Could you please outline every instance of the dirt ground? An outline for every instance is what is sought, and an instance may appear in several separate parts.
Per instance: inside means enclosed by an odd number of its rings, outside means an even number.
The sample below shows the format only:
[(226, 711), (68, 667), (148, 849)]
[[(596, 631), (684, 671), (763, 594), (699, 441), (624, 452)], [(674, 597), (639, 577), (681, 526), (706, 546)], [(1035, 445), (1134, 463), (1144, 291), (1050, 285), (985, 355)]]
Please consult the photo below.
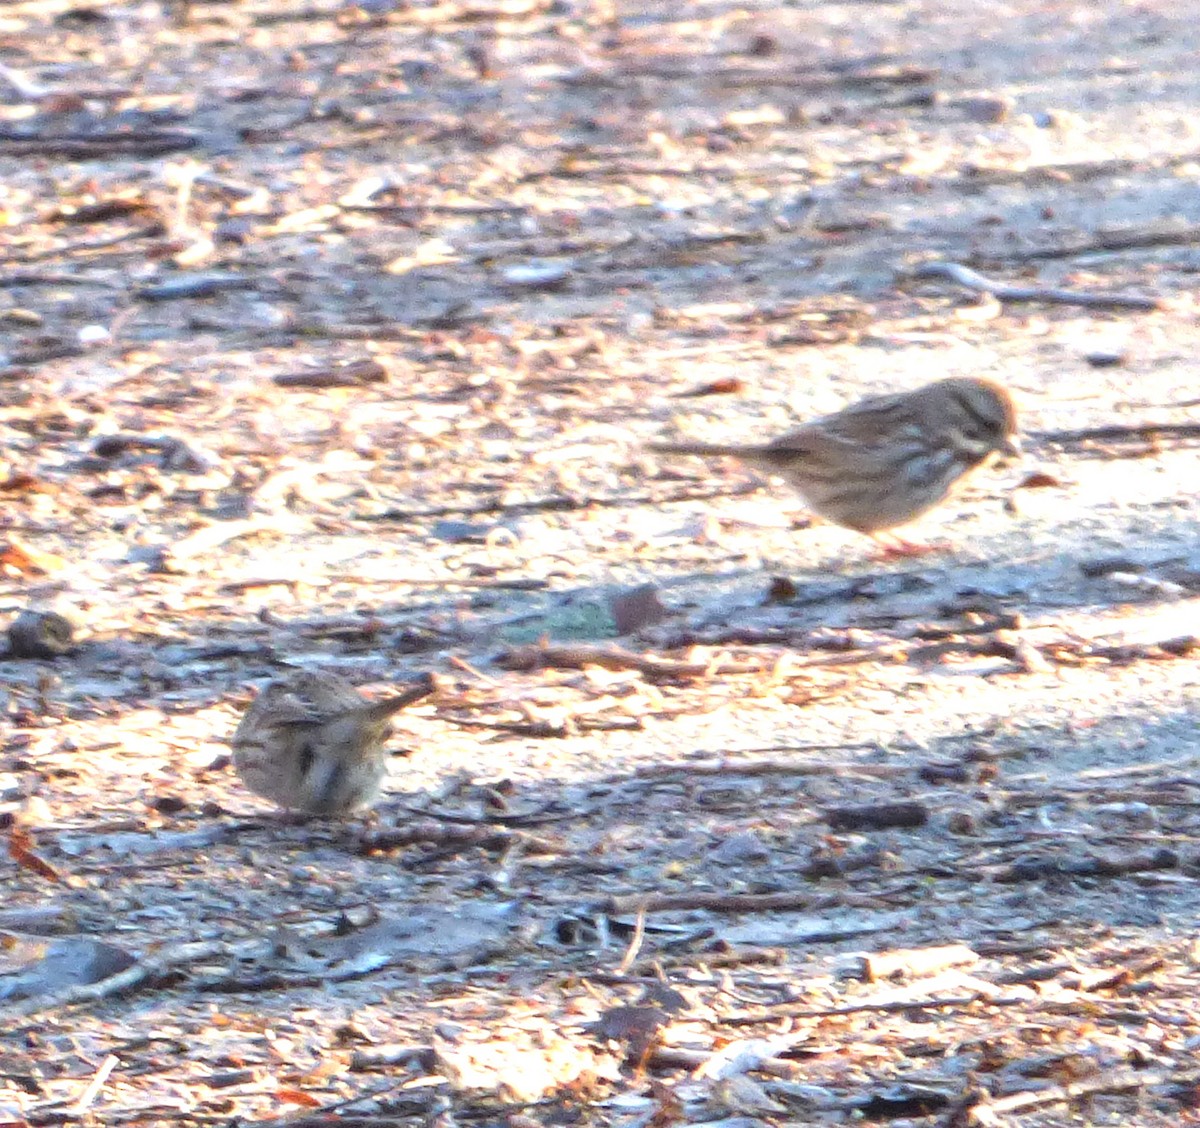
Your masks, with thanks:
[[(0, 418), (4, 439), (0, 598), (13, 646), (0, 665), (7, 723), (0, 767), (0, 1125), (461, 1125), (756, 1128), (771, 1124), (1180, 1125), (1199, 1109), (1200, 735), (1200, 405), (1195, 276), (1200, 267), (1200, 25), (1181, 3), (920, 0), (777, 3), (510, 0), (122, 3), (17, 0), (0, 8)], [(865, 537), (811, 520), (787, 488), (735, 465), (648, 455), (656, 437), (752, 441), (864, 395), (955, 374), (999, 379), (1020, 399), (1025, 461), (989, 471), (910, 531), (944, 551), (887, 561)], [(428, 670), (439, 691), (401, 716), (387, 793), (371, 818), (296, 823), (244, 790), (230, 767), (228, 738), (256, 688), (291, 667), (336, 668), (371, 695)]]

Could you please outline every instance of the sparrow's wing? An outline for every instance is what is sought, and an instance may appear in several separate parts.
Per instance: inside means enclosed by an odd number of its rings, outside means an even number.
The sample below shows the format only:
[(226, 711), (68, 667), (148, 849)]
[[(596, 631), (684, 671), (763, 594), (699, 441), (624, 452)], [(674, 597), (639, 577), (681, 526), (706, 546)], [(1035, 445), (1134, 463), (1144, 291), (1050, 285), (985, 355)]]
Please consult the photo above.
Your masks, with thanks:
[(831, 438), (845, 443), (869, 447), (883, 442), (894, 443), (898, 435), (921, 423), (921, 408), (925, 405), (912, 393), (892, 393), (866, 397), (837, 412), (807, 422), (798, 431)]
[(247, 708), (233, 736), (234, 743), (261, 740), (273, 730), (284, 727), (320, 724), (322, 716), (311, 701), (296, 692), (296, 686), (284, 681), (276, 681), (265, 686)]
[(289, 685), (294, 694), (317, 715), (332, 716), (363, 709), (367, 703), (360, 693), (348, 682), (338, 675), (328, 672), (302, 671), (290, 679)]

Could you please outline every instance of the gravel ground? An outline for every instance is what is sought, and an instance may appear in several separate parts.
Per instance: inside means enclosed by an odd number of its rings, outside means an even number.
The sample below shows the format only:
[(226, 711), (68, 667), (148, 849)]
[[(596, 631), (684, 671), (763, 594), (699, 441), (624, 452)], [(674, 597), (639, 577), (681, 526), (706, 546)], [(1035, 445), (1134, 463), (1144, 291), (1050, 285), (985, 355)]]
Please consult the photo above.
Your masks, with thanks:
[[(55, 609), (75, 623), (77, 647), (54, 659), (0, 659), (9, 722), (0, 785), (10, 855), (0, 868), (1, 1122), (38, 1124), (585, 1124), (635, 1128), (669, 1124), (1178, 1125), (1195, 1116), (1197, 835), (1200, 404), (1193, 374), (1200, 209), (1194, 17), (1169, 3), (589, 3), (514, 0), (344, 8), (276, 2), (77, 5), (29, 1), (0, 11), (0, 194), (6, 255), (0, 299), (0, 414), (8, 455), (0, 601), (7, 616)], [(858, 534), (814, 522), (787, 488), (730, 463), (651, 457), (643, 444), (667, 436), (751, 442), (856, 398), (964, 373), (1000, 380), (1020, 399), (1025, 461), (989, 470), (910, 531), (943, 551), (895, 562)], [(233, 776), (227, 740), (253, 690), (286, 667), (335, 667), (372, 693), (422, 670), (438, 675), (439, 692), (401, 717), (387, 796), (370, 819), (299, 824), (265, 808)], [(1078, 302), (1009, 301), (916, 274), (928, 261), (956, 262), (1010, 286), (1063, 288)], [(1157, 298), (1152, 310), (1097, 302), (1099, 294)]]

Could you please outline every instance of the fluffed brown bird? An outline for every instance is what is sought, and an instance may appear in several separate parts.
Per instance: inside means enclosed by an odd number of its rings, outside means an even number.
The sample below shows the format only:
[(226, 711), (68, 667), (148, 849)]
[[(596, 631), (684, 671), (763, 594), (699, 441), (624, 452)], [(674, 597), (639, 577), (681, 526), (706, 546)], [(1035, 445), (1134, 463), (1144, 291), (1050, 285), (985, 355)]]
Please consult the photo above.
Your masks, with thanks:
[(430, 675), (398, 695), (371, 703), (340, 676), (329, 672), (303, 671), (268, 684), (249, 705), (233, 737), (233, 761), (237, 773), (250, 790), (286, 808), (324, 815), (346, 814), (375, 802), (387, 772), (385, 744), (392, 731), (391, 715), (434, 691)]
[(758, 469), (784, 478), (817, 514), (834, 523), (873, 536), (911, 522), (944, 500), (976, 470), (998, 455), (1018, 455), (1016, 407), (1009, 393), (1000, 385), (982, 378), (956, 377), (934, 382), (912, 391), (868, 397), (837, 412), (814, 419), (764, 445), (748, 446), (689, 443), (654, 443), (647, 448), (652, 452), (671, 455), (733, 456)]

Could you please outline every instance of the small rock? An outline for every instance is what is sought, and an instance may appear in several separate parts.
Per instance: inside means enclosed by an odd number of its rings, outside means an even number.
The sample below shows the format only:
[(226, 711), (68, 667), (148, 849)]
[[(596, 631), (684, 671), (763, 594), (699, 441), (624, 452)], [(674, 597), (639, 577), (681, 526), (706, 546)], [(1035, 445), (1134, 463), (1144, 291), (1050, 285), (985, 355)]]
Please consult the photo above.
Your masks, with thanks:
[(135, 291), (135, 296), (142, 301), (167, 301), (194, 298), (207, 298), (226, 291), (251, 289), (257, 284), (254, 278), (232, 273), (213, 273), (200, 275), (181, 275), (172, 277), (161, 283), (143, 286)]
[(1084, 355), (1085, 361), (1091, 366), (1095, 368), (1111, 367), (1125, 364), (1127, 360), (1127, 355), (1124, 351), (1112, 350), (1094, 350)]
[(1139, 567), (1138, 563), (1129, 557), (1119, 556), (1111, 556), (1080, 560), (1078, 566), (1080, 571), (1085, 577), (1096, 578), (1108, 575), (1115, 572), (1123, 572), (1134, 571)]
[(152, 809), (160, 813), (169, 815), (178, 814), (188, 809), (187, 800), (180, 796), (174, 795), (162, 795), (152, 799), (149, 804)]
[(1037, 128), (1048, 128), (1065, 129), (1077, 125), (1079, 121), (1078, 117), (1068, 111), (1053, 109), (1032, 114), (1032, 119)]
[(779, 44), (775, 36), (765, 33), (758, 33), (752, 36), (746, 48), (746, 54), (755, 57), (763, 58), (775, 55), (779, 49)]
[(609, 609), (613, 617), (617, 634), (625, 635), (662, 620), (669, 614), (668, 609), (663, 605), (653, 584), (647, 584), (615, 595), (610, 599)]
[(734, 864), (768, 860), (771, 855), (771, 850), (756, 833), (748, 831), (732, 835), (724, 840), (709, 853), (710, 859), (727, 864)]
[(110, 341), (111, 333), (106, 327), (98, 325), (88, 325), (83, 327), (78, 331), (77, 338), (83, 346)]
[(508, 286), (531, 290), (552, 290), (562, 288), (571, 279), (571, 270), (569, 266), (555, 263), (539, 264), (530, 263), (509, 267), (503, 273), (503, 280)]
[(0, 312), (0, 320), (22, 325), (41, 326), (44, 322), (42, 315), (34, 311), (20, 307), (14, 307)]
[(949, 814), (947, 822), (947, 829), (952, 834), (960, 836), (974, 836), (980, 834), (980, 828), (978, 820), (974, 814), (964, 811), (956, 811)]
[(248, 241), (253, 229), (253, 221), (246, 217), (235, 217), (224, 220), (216, 226), (213, 232), (214, 243), (227, 244), (243, 245)]
[(1063, 486), (1062, 480), (1047, 471), (1041, 470), (1036, 470), (1028, 473), (1018, 482), (1014, 489), (1027, 489), (1058, 488)]
[(452, 520), (439, 520), (430, 528), (430, 536), (448, 543), (465, 543), (484, 544), (497, 525)]
[(74, 627), (67, 618), (57, 613), (26, 610), (22, 612), (10, 626), (8, 632), (10, 653), (17, 658), (41, 659), (57, 657), (67, 653), (74, 647)]
[(765, 598), (766, 604), (785, 603), (795, 600), (799, 593), (798, 587), (793, 580), (784, 576), (772, 576), (769, 581), (768, 589)]
[(983, 124), (995, 124), (1007, 120), (1012, 113), (1015, 103), (1011, 96), (1003, 95), (986, 94), (958, 99), (951, 104), (964, 114), (967, 120)]

